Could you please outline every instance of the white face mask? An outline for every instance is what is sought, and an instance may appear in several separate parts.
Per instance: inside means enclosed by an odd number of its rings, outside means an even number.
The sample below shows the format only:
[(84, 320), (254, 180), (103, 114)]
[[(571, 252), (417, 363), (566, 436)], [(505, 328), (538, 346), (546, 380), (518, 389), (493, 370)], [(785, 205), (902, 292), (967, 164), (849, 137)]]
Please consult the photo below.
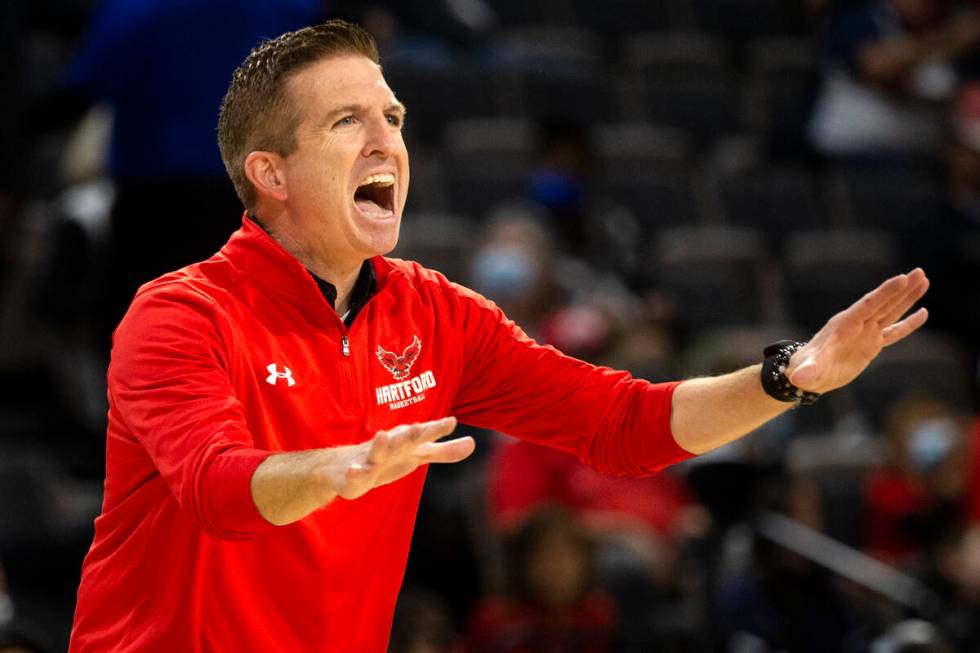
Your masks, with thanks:
[(915, 468), (922, 471), (927, 471), (935, 468), (946, 458), (956, 444), (959, 437), (959, 429), (957, 424), (952, 418), (933, 418), (919, 421), (910, 435), (908, 447), (909, 456)]

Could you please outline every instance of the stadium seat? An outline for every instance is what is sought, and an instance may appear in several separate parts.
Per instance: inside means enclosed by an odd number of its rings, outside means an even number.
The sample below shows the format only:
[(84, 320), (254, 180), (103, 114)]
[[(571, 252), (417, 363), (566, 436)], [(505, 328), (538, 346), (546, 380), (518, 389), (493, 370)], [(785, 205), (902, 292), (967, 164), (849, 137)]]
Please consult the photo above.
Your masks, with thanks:
[(528, 27), (508, 30), (492, 39), (490, 46), (490, 64), (500, 113), (507, 115), (521, 115), (540, 120), (558, 118), (584, 125), (614, 116), (618, 105), (615, 94), (615, 86), (603, 72), (601, 43), (596, 35), (588, 29)]
[(513, 79), (523, 114), (539, 120), (552, 120), (559, 119), (581, 125), (618, 118), (621, 103), (617, 97), (618, 92), (615, 82), (607, 75), (586, 70), (551, 72), (539, 70), (519, 72)]
[(496, 70), (540, 70), (550, 72), (572, 72), (584, 68), (599, 69), (602, 65), (603, 57), (601, 41), (596, 34), (587, 28), (565, 27), (525, 27), (508, 29), (490, 39), (488, 46), (491, 67)]
[(746, 95), (744, 105), (746, 110), (745, 121), (748, 128), (763, 139), (770, 151), (780, 156), (802, 156), (807, 151), (805, 129), (818, 82), (814, 46), (811, 39), (800, 37), (764, 37), (754, 41), (747, 46), (746, 62), (747, 74)]
[(764, 249), (761, 235), (755, 230), (703, 225), (673, 228), (664, 231), (657, 240), (652, 255), (657, 287), (673, 300), (677, 325), (682, 334), (692, 334), (709, 327), (723, 325), (758, 324), (763, 322), (761, 289), (762, 283), (760, 263), (763, 259)]
[(864, 165), (840, 166), (833, 173), (836, 183), (840, 184), (850, 205), (854, 225), (860, 228), (889, 230), (904, 235), (926, 228), (939, 218), (943, 209), (944, 191), (941, 177), (925, 162), (906, 165)]
[(737, 98), (738, 79), (728, 66), (727, 54), (724, 45), (716, 39), (702, 34), (641, 34), (630, 38), (624, 46), (623, 65), (631, 79), (630, 89), (638, 98), (626, 98), (629, 108), (641, 112), (642, 118), (687, 130), (701, 147), (722, 136), (736, 131), (740, 123)]
[(886, 232), (849, 229), (803, 231), (788, 235), (784, 248), (783, 269), (787, 304), (792, 322), (814, 332), (836, 313), (846, 308), (868, 291), (876, 287), (891, 275), (902, 271), (897, 240)]
[(440, 68), (409, 66), (403, 65), (396, 61), (384, 61), (384, 74), (389, 85), (408, 109), (406, 124), (406, 138), (418, 143), (437, 143), (445, 125), (453, 119), (494, 114), (498, 110), (494, 105), (489, 83), (484, 74), (476, 66), (450, 65)]
[(783, 0), (694, 0), (695, 14), (700, 28), (719, 35), (734, 43), (745, 43), (761, 36), (788, 34), (804, 34), (808, 26), (802, 3)]
[(528, 120), (519, 119), (491, 118), (453, 121), (445, 127), (443, 138), (447, 152), (443, 167), (445, 188), (449, 209), (455, 213), (481, 218), (494, 206), (504, 202), (528, 199), (534, 150), (537, 144), (536, 127)]
[(716, 188), (726, 220), (731, 224), (756, 228), (764, 233), (772, 251), (777, 251), (788, 234), (797, 231), (825, 227), (827, 222), (816, 179), (806, 167), (791, 164), (779, 165), (763, 165), (729, 173), (718, 180)]
[(440, 271), (450, 280), (462, 283), (466, 281), (467, 269), (475, 244), (473, 236), (478, 230), (475, 220), (466, 216), (441, 213), (421, 213), (408, 213), (403, 223), (398, 246), (393, 255), (398, 257), (417, 261), (427, 267)]
[(655, 30), (661, 31), (689, 26), (693, 20), (689, 0), (649, 0), (645, 2), (634, 0), (572, 0), (577, 23), (588, 26), (600, 33), (608, 42), (614, 43), (624, 35), (637, 32)]
[(694, 151), (690, 140), (683, 131), (671, 127), (644, 122), (620, 122), (594, 125), (589, 131), (589, 140), (600, 167), (605, 170), (619, 168), (641, 168), (673, 165), (686, 167), (691, 165), (694, 158)]
[(411, 149), (410, 188), (405, 211), (410, 214), (416, 212), (435, 212), (447, 210), (448, 205), (445, 186), (443, 157), (440, 150), (427, 150), (423, 148)]
[(942, 335), (925, 330), (916, 333), (890, 347), (884, 349), (879, 356), (851, 386), (858, 408), (866, 414), (874, 428), (882, 429), (889, 411), (895, 402), (905, 395), (925, 395), (939, 397), (966, 413), (971, 410), (971, 361), (969, 355), (957, 342)]
[(729, 58), (726, 44), (721, 40), (709, 34), (694, 32), (646, 32), (632, 35), (623, 43), (622, 62), (628, 68), (642, 73), (651, 72), (680, 78), (693, 74), (706, 74), (712, 76), (726, 72), (729, 66)]
[(576, 22), (570, 0), (542, 0), (535, 2), (528, 2), (524, 0), (494, 0), (491, 4), (494, 12), (500, 23), (504, 28), (513, 27), (540, 26), (567, 26)]

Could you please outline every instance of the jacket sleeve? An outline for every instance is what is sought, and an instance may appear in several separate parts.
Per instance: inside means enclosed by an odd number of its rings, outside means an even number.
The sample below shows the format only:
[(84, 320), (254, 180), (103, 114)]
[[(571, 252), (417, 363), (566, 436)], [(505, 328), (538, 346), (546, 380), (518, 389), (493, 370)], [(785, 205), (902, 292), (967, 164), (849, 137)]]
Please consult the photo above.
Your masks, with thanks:
[(167, 286), (139, 294), (114, 335), (114, 346), (108, 374), (110, 413), (143, 447), (178, 502), (210, 534), (227, 539), (244, 539), (273, 526), (261, 517), (251, 497), (251, 477), (257, 467), (272, 452), (254, 449), (242, 406), (230, 382), (227, 347), (233, 341), (230, 330), (211, 300), (188, 289)]
[(488, 299), (453, 283), (447, 293), (462, 334), (462, 377), (453, 412), (462, 422), (507, 433), (512, 436), (558, 448), (609, 474), (649, 475), (693, 455), (677, 445), (670, 429), (671, 400), (676, 383), (655, 384), (632, 378), (629, 373), (591, 365), (534, 342)]

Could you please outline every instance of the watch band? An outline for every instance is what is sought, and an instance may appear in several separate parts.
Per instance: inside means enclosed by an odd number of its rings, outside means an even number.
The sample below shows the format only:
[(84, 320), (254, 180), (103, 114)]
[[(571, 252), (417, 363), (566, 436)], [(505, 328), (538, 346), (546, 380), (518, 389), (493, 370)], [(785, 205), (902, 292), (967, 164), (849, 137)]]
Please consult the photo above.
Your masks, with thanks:
[(790, 382), (785, 373), (792, 354), (802, 348), (806, 343), (792, 340), (781, 340), (767, 346), (763, 352), (765, 359), (762, 366), (761, 377), (762, 386), (766, 393), (777, 400), (785, 402), (796, 402), (803, 405), (811, 405), (819, 398), (820, 394), (806, 391), (799, 389)]

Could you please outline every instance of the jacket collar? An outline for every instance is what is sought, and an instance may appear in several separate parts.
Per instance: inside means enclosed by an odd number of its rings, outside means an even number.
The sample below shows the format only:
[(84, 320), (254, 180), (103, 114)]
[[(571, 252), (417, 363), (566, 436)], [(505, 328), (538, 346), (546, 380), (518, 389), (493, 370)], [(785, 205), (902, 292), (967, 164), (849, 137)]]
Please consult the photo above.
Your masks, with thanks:
[[(235, 269), (238, 273), (262, 287), (267, 293), (281, 298), (300, 307), (304, 313), (319, 321), (325, 316), (336, 316), (333, 306), (328, 304), (314, 278), (300, 262), (245, 213), (242, 218), (242, 227), (234, 233), (219, 252)], [(381, 256), (369, 259), (375, 274), (376, 292), (380, 292), (384, 287), (390, 267)]]

